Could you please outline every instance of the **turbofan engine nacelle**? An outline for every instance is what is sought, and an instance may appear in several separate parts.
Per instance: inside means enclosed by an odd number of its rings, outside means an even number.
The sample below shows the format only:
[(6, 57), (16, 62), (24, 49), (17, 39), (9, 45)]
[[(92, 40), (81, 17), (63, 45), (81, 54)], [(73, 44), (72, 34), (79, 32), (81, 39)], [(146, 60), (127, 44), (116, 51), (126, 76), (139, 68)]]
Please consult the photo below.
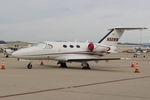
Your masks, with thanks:
[(88, 50), (92, 52), (94, 49), (94, 44), (92, 42), (88, 44)]

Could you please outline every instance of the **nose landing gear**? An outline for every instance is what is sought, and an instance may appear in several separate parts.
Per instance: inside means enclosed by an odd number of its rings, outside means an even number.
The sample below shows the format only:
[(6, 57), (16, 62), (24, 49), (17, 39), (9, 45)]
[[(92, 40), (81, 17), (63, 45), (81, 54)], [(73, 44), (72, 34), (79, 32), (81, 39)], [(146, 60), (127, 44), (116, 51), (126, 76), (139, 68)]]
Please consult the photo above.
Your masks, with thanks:
[(30, 61), (29, 64), (27, 66), (28, 69), (32, 69), (32, 63)]

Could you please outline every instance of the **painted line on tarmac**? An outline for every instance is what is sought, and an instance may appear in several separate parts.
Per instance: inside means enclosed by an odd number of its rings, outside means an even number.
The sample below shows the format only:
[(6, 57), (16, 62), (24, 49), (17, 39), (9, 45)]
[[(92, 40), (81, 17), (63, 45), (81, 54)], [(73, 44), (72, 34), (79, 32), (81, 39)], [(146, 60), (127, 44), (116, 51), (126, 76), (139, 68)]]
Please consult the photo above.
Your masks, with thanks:
[(150, 76), (144, 76), (142, 77), (128, 78), (115, 80), (109, 81), (100, 82), (87, 84), (79, 85), (65, 87), (59, 88), (49, 89), (36, 91), (28, 92), (21, 93), (13, 94), (8, 95), (0, 96), (0, 99), (3, 98), (13, 97), (27, 95), (40, 93), (54, 91), (62, 90), (66, 89), (70, 89), (84, 87), (97, 85), (104, 84), (113, 83), (125, 81), (132, 80), (142, 79), (146, 78), (150, 78)]

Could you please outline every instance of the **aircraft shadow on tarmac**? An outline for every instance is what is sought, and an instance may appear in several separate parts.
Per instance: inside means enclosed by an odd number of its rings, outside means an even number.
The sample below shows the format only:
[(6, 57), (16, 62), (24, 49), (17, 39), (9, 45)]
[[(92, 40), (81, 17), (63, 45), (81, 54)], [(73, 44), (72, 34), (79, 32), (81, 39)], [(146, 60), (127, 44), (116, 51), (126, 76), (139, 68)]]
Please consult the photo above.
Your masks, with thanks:
[[(110, 66), (106, 66), (100, 67), (102, 66), (95, 66), (90, 68), (92, 69), (88, 70), (89, 69), (85, 70), (87, 69), (82, 69), (82, 67), (80, 66), (70, 66), (67, 68), (60, 68), (59, 66), (55, 65), (42, 65), (42, 66), (38, 64), (35, 64), (37, 65), (33, 65), (36, 67), (32, 67), (34, 68), (30, 70), (39, 69), (59, 69), (74, 70), (79, 70), (94, 71), (98, 71), (113, 72), (129, 72), (127, 71), (122, 69), (118, 69), (118, 66), (114, 66), (116, 67)], [(21, 69), (28, 69), (25, 67), (16, 67), (18, 70), (18, 68)], [(119, 67), (123, 67), (121, 66), (119, 66)]]
[(91, 69), (90, 70), (82, 69), (82, 66), (78, 65), (69, 65), (71, 64), (67, 65), (70, 67), (66, 68), (61, 68), (57, 65), (53, 65), (55, 64), (51, 65), (45, 64), (46, 65), (34, 64), (33, 65), (33, 69), (27, 69), (26, 66), (27, 65), (21, 66), (11, 67), (8, 69), (21, 69), (33, 70), (37, 69), (35, 70), (40, 69), (60, 69), (75, 70), (80, 70), (93, 71), (97, 71), (112, 72), (130, 72), (125, 69), (124, 71), (124, 66), (119, 66), (113, 65), (115, 66), (105, 65), (101, 66), (97, 65), (91, 66)]

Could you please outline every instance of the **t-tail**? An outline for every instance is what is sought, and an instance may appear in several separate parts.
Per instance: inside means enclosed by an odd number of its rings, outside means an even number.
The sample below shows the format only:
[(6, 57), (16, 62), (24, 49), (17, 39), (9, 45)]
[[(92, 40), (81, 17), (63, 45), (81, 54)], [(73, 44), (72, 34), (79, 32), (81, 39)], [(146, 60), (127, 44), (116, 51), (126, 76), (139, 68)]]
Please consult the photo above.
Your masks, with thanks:
[(123, 34), (125, 30), (139, 30), (148, 29), (146, 28), (113, 28), (108, 30), (110, 30), (110, 31), (107, 35), (102, 38), (98, 43), (102, 44), (103, 45), (112, 46), (116, 46), (119, 40)]

